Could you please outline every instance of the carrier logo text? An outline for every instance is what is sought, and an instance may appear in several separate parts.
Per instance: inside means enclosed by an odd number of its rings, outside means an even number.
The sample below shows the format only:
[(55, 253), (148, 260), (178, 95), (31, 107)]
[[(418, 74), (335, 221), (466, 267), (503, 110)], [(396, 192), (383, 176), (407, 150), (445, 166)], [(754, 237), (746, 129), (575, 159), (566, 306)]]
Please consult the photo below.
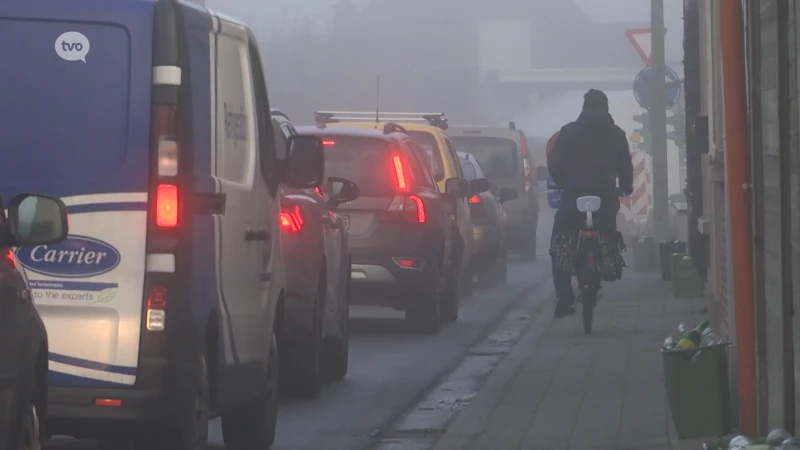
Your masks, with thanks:
[(54, 245), (42, 245), (17, 249), (16, 253), (19, 263), (27, 270), (44, 275), (60, 278), (80, 278), (96, 276), (111, 271), (119, 265), (121, 258), (119, 251), (108, 243), (94, 238), (76, 235), (70, 235), (62, 243)]

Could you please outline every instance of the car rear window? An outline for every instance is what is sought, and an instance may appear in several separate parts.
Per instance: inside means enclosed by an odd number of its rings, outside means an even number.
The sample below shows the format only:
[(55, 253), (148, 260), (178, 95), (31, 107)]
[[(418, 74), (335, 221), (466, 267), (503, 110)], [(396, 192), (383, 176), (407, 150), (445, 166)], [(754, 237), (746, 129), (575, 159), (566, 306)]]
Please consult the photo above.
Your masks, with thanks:
[(394, 172), (389, 143), (381, 139), (366, 137), (321, 136), (325, 150), (325, 175), (339, 177), (354, 181), (358, 186), (362, 196), (394, 196), (398, 189), (396, 177)]
[(503, 178), (512, 177), (516, 175), (518, 171), (518, 148), (516, 143), (513, 139), (481, 136), (450, 136), (458, 151), (473, 154), (484, 172), (487, 178)]
[(127, 151), (130, 71), (129, 37), (125, 29), (110, 25), (48, 21), (0, 20), (0, 53), (4, 70), (0, 70), (0, 149), (3, 155), (3, 181), (80, 180), (82, 176), (106, 173), (123, 165)]
[(431, 171), (438, 179), (444, 176), (445, 172), (443, 162), (437, 141), (432, 133), (424, 131), (413, 131), (409, 130), (406, 134), (414, 140), (427, 154), (427, 162)]

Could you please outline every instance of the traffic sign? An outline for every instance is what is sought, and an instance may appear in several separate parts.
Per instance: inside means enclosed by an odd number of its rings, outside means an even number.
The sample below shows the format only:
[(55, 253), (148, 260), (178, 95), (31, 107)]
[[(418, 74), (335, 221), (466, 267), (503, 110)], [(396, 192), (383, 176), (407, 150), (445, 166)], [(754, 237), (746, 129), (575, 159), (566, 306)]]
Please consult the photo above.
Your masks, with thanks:
[[(650, 28), (645, 29), (629, 29), (625, 31), (626, 36), (646, 65), (651, 65), (652, 43), (652, 32)], [(663, 33), (667, 34), (667, 29), (665, 28)]]
[(635, 144), (640, 144), (638, 143), (642, 142), (642, 137), (638, 132), (634, 131), (631, 135), (630, 137), (630, 141)]
[[(650, 65), (640, 71), (634, 80), (633, 89), (636, 100), (641, 107), (649, 110), (652, 109), (651, 88), (653, 70)], [(665, 66), (665, 108), (670, 109), (676, 104), (681, 94), (682, 84), (680, 77), (673, 69)]]

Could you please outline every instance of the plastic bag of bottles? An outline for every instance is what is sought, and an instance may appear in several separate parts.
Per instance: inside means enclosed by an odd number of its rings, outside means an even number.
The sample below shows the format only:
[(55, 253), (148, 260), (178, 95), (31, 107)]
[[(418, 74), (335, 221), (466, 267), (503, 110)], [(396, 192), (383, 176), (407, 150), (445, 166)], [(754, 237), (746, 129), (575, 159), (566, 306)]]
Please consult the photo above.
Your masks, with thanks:
[(710, 327), (710, 321), (706, 319), (690, 330), (685, 324), (681, 324), (677, 327), (681, 337), (677, 339), (671, 335), (666, 338), (662, 347), (663, 350), (691, 350), (712, 345), (723, 344), (723, 339)]
[(752, 438), (742, 435), (738, 435), (720, 442), (714, 446), (707, 444), (703, 444), (703, 449), (708, 450), (800, 450), (800, 439), (793, 436), (787, 431), (783, 429), (776, 429), (771, 431), (766, 438)]

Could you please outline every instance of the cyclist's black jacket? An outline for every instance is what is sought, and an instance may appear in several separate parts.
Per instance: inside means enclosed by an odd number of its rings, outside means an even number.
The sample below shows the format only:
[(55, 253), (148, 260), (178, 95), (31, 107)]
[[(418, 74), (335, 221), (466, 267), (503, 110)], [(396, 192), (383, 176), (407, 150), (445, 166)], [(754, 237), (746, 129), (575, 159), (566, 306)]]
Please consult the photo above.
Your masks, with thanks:
[(616, 192), (617, 178), (619, 178), (619, 187), (626, 195), (633, 191), (633, 166), (625, 132), (615, 124), (610, 114), (600, 110), (584, 109), (577, 120), (563, 127), (551, 153), (548, 157), (548, 169), (555, 183), (568, 195), (583, 194), (587, 192), (596, 191), (595, 195)]
[(577, 120), (564, 126), (561, 130), (553, 149), (548, 156), (548, 168), (554, 182), (563, 190), (561, 205), (554, 224), (554, 230), (580, 228), (583, 222), (584, 215), (578, 213), (574, 200), (579, 196), (594, 195), (601, 197), (602, 203), (601, 210), (595, 214), (598, 228), (616, 229), (616, 216), (620, 206), (618, 197), (617, 180), (623, 193), (630, 194), (633, 190), (633, 166), (625, 132), (615, 124), (610, 114), (602, 108), (597, 109), (585, 108)]

